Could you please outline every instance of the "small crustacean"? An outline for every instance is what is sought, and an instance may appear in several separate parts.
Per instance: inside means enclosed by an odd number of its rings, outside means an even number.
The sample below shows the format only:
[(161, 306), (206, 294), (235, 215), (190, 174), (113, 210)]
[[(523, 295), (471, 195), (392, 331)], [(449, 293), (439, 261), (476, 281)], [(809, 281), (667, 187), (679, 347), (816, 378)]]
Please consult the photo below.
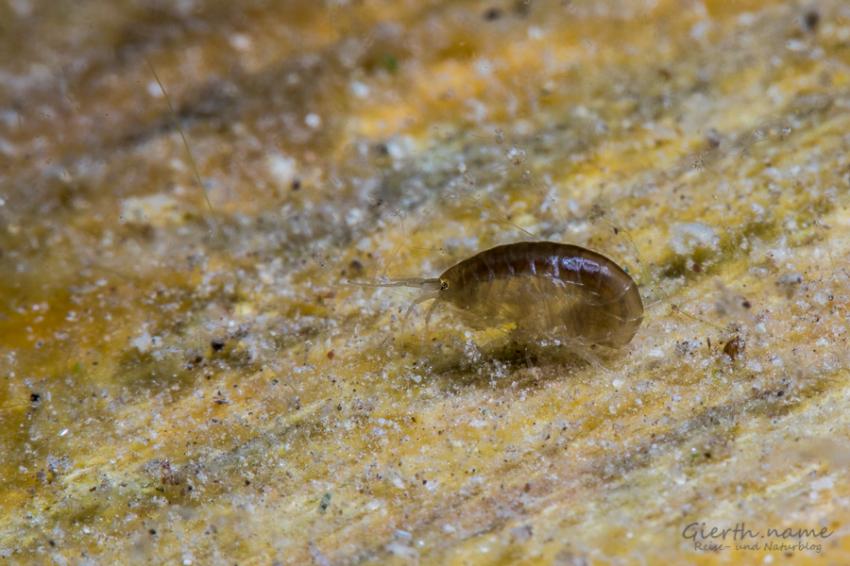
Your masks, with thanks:
[(616, 347), (630, 342), (640, 326), (643, 315), (643, 306), (638, 287), (630, 276), (613, 261), (596, 252), (579, 246), (545, 241), (519, 242), (490, 248), (452, 266), (436, 278), (395, 280), (379, 286), (408, 286), (424, 289), (413, 305), (435, 298), (428, 312), (428, 319), (436, 306), (445, 303), (461, 314), (465, 321), (475, 328), (513, 326), (515, 332), (527, 337), (554, 337), (585, 346), (602, 345)]

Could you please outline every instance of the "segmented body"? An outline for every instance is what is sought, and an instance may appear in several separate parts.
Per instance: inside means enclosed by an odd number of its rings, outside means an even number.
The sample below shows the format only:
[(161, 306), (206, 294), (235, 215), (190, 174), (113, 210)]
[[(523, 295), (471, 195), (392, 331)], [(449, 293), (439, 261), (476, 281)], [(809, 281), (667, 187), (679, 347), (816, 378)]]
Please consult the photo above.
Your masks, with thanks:
[(643, 305), (637, 286), (630, 276), (613, 261), (596, 252), (579, 246), (543, 241), (516, 243), (494, 247), (460, 262), (445, 271), (438, 279), (440, 285), (436, 302), (446, 302), (465, 313), (470, 324), (480, 327), (514, 324), (517, 331), (533, 336), (563, 337), (589, 345), (621, 346), (632, 340), (642, 321)]

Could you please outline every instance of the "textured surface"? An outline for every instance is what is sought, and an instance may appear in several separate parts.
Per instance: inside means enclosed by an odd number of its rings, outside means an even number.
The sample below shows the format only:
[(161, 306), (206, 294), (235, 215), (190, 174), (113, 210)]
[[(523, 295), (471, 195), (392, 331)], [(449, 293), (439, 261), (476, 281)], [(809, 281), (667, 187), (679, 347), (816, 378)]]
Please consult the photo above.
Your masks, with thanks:
[[(225, 563), (538, 563), (849, 563), (850, 427), (847, 332), (850, 273), (850, 7), (844, 2), (533, 1), (529, 2), (183, 2), (13, 0), (0, 5), (0, 556), (14, 563), (55, 561)], [(443, 315), (425, 327), (420, 313), (402, 322), (408, 291), (343, 287), (343, 280), (431, 275), (485, 247), (530, 237), (587, 245), (621, 262), (640, 283), (648, 315), (632, 344), (593, 367), (545, 347), (528, 359)], [(695, 542), (734, 545), (733, 537), (690, 540), (682, 531), (693, 522), (724, 528), (828, 530), (829, 537), (789, 538), (810, 550), (695, 550)], [(198, 186), (179, 131), (185, 132), (212, 208)], [(154, 78), (153, 67), (170, 93), (173, 113)], [(776, 536), (742, 542), (782, 544)]]

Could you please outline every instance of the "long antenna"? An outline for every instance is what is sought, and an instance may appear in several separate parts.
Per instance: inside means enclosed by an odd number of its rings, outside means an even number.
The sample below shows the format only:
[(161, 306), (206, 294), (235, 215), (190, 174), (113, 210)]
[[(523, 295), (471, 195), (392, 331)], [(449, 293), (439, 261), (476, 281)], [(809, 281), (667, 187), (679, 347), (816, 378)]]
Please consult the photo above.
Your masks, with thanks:
[(210, 200), (209, 195), (204, 185), (194, 156), (187, 138), (180, 124), (178, 115), (170, 97), (163, 83), (149, 59), (145, 56), (145, 61), (162, 93), (172, 116), (186, 152), (194, 177), (196, 183), (200, 189), (210, 214), (209, 219), (211, 231), (216, 234), (220, 234), (220, 228), (217, 220), (215, 211)]

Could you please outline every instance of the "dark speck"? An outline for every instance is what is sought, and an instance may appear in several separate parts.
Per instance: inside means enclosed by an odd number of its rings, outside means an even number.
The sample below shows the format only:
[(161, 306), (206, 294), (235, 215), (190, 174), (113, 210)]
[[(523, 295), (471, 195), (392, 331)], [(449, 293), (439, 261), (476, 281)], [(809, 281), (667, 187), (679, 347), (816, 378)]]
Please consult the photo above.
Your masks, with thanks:
[(32, 404), (38, 404), (40, 401), (40, 397), (41, 397), (39, 393), (31, 393), (30, 395), (30, 399)]
[(151, 536), (153, 536), (157, 534), (157, 531), (154, 529), (149, 529), (149, 531), (148, 531)]
[(724, 345), (723, 352), (726, 355), (732, 360), (736, 360), (745, 349), (745, 342), (740, 336), (736, 336), (731, 339)]
[(358, 275), (362, 274), (364, 266), (359, 260), (353, 259), (349, 264), (349, 268), (352, 274)]
[(811, 32), (816, 31), (820, 21), (820, 13), (816, 10), (812, 9), (807, 11), (803, 16), (803, 25), (806, 31)]
[(484, 12), (483, 16), (485, 20), (490, 21), (494, 21), (500, 18), (502, 14), (501, 10), (495, 7), (491, 7)]
[(748, 300), (744, 299), (741, 304), (746, 309), (750, 309), (752, 305), (751, 304)]
[(301, 187), (301, 183), (300, 179), (294, 179), (291, 183), (291, 189), (294, 191), (298, 191)]
[(215, 339), (211, 341), (211, 348), (216, 352), (220, 351), (224, 348), (225, 344), (224, 340), (216, 339)]
[(323, 513), (326, 511), (330, 504), (331, 500), (331, 493), (328, 492), (324, 494), (321, 500), (319, 508), (320, 512)]

